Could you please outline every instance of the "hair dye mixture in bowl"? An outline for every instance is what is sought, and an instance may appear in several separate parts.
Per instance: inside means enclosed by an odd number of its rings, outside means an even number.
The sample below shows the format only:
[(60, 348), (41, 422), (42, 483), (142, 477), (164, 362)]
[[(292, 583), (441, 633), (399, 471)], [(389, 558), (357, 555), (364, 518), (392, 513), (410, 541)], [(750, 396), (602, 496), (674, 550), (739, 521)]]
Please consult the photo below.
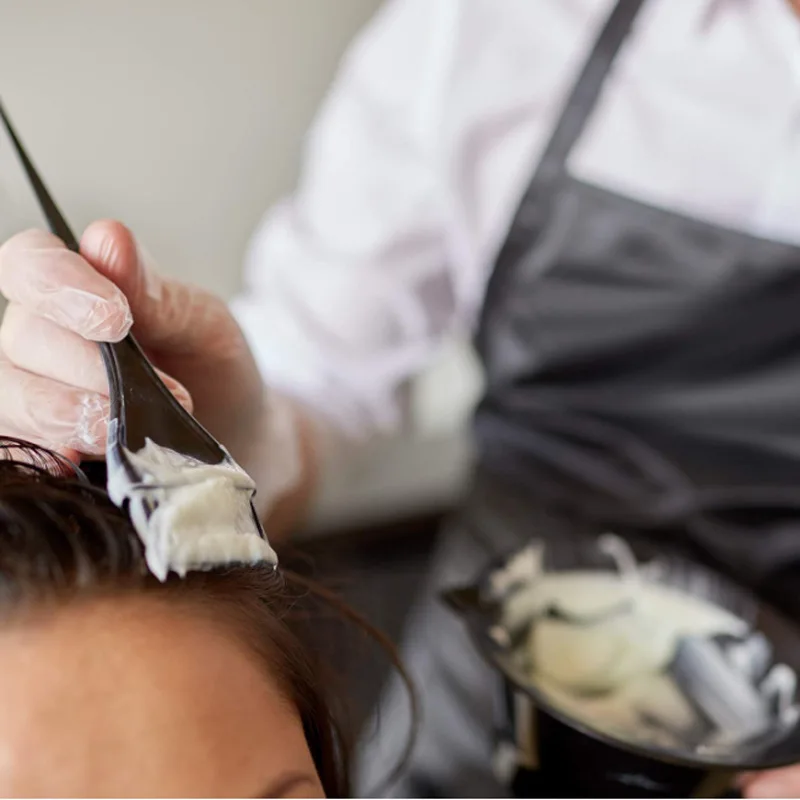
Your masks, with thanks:
[(587, 727), (623, 741), (677, 752), (718, 755), (757, 741), (772, 740), (791, 729), (799, 715), (794, 701), (795, 673), (784, 664), (772, 664), (770, 644), (739, 617), (715, 603), (660, 582), (656, 563), (639, 568), (630, 550), (618, 537), (604, 536), (599, 547), (617, 563), (617, 571), (597, 569), (544, 570), (542, 545), (530, 546), (490, 578), (490, 593), (501, 602), (501, 613), (491, 637), (512, 647), (514, 660), (530, 686), (556, 710)]

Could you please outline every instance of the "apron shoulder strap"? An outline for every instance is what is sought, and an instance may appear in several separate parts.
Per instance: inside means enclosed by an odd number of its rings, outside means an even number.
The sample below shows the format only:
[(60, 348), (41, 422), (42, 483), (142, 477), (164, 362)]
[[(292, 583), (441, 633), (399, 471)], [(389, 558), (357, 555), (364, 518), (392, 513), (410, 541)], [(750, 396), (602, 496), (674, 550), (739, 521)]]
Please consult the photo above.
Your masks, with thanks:
[(618, 0), (599, 35), (593, 48), (567, 99), (558, 122), (538, 166), (535, 181), (540, 184), (558, 176), (568, 155), (579, 136), (596, 102), (606, 77), (642, 5), (645, 0)]
[(488, 317), (510, 267), (516, 263), (530, 247), (532, 234), (541, 229), (546, 215), (552, 189), (563, 175), (564, 162), (581, 132), (602, 88), (603, 82), (641, 7), (645, 0), (617, 0), (616, 5), (606, 21), (568, 97), (531, 181), (520, 201), (505, 241), (500, 249), (488, 282), (475, 339), (476, 350), (485, 360), (487, 350), (486, 331)]

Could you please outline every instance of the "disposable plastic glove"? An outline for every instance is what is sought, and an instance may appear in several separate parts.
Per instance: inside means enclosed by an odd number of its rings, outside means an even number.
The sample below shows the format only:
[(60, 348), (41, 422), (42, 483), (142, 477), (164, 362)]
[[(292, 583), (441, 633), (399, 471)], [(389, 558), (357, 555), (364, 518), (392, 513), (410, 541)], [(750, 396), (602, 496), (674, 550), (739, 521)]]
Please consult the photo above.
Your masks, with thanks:
[(79, 255), (67, 250), (55, 236), (34, 229), (14, 236), (0, 247), (0, 292), (10, 301), (0, 329), (0, 433), (44, 444), (74, 460), (104, 452), (108, 411), (107, 382), (96, 341), (120, 341), (131, 328), (177, 399), (194, 413), (245, 467), (258, 446), (265, 410), (264, 390), (257, 368), (240, 330), (223, 301), (207, 291), (159, 276), (130, 232), (118, 222), (102, 221), (91, 224), (81, 239)]

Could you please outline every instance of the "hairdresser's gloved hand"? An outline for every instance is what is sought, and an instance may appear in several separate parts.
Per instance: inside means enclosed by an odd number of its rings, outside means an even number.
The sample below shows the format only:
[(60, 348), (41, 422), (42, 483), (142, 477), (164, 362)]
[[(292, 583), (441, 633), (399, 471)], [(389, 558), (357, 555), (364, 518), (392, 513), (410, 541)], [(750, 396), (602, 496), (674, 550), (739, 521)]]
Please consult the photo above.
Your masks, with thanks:
[(81, 255), (70, 252), (50, 233), (34, 230), (16, 235), (0, 247), (0, 292), (10, 301), (0, 329), (0, 433), (42, 443), (73, 459), (104, 452), (108, 409), (107, 382), (96, 341), (120, 341), (131, 328), (176, 397), (218, 437), (245, 466), (264, 412), (262, 380), (241, 332), (223, 301), (204, 290), (159, 276), (131, 233), (119, 223), (103, 221), (91, 224), (80, 241)]
[(786, 768), (743, 775), (739, 782), (742, 796), (752, 798), (800, 798), (800, 765), (795, 765)]

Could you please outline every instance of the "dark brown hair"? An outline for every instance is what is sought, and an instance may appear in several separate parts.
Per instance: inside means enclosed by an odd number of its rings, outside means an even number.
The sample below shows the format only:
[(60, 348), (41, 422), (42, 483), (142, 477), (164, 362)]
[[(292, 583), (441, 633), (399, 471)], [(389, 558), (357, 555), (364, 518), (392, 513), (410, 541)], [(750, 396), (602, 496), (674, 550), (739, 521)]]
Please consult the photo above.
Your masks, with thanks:
[(132, 591), (169, 593), (177, 601), (186, 599), (230, 627), (264, 662), (299, 713), (321, 783), (329, 797), (349, 794), (349, 739), (342, 728), (340, 713), (322, 657), (303, 640), (303, 628), (314, 614), (313, 604), (320, 601), (363, 628), (385, 649), (396, 668), (405, 676), (389, 641), (330, 592), (297, 575), (265, 566), (237, 567), (190, 573), (183, 579), (172, 575), (162, 584), (147, 571), (142, 544), (125, 513), (113, 505), (104, 490), (92, 484), (80, 469), (53, 453), (18, 440), (0, 437), (0, 614), (13, 613), (26, 605), (89, 595)]

